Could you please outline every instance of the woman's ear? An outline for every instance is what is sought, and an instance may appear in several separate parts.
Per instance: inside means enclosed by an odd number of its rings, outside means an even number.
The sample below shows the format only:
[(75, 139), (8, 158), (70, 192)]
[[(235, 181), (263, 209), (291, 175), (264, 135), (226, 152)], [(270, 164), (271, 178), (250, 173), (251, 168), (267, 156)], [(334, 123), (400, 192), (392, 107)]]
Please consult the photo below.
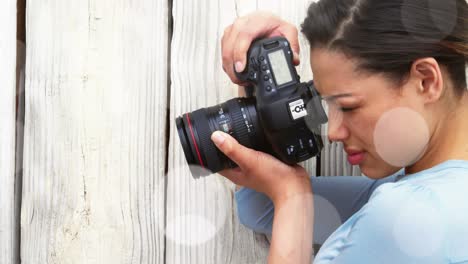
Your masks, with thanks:
[(410, 73), (410, 79), (414, 80), (417, 86), (417, 93), (424, 97), (424, 102), (429, 103), (435, 102), (440, 99), (443, 94), (444, 90), (444, 86), (441, 67), (437, 61), (433, 58), (422, 58), (413, 62)]

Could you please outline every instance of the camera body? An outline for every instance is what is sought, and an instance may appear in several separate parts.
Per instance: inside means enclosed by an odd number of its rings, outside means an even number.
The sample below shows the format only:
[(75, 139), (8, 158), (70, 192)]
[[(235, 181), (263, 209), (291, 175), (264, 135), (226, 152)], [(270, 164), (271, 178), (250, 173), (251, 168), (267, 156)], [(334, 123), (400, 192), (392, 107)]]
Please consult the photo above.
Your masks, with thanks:
[(263, 128), (267, 141), (271, 143), (273, 154), (285, 163), (293, 164), (306, 160), (319, 154), (323, 146), (320, 134), (320, 126), (328, 121), (320, 101), (320, 96), (313, 85), (313, 82), (301, 83), (293, 63), (293, 54), (289, 42), (283, 37), (256, 40), (251, 46), (247, 56), (247, 65), (243, 73), (235, 73), (241, 81), (249, 83), (253, 85), (246, 88), (249, 96), (255, 95), (259, 121)]
[(321, 98), (311, 81), (302, 84), (293, 64), (293, 54), (288, 41), (282, 37), (256, 40), (251, 46), (248, 52), (248, 61), (245, 71), (241, 73), (236, 73), (239, 79), (251, 85), (246, 88), (248, 98), (235, 98), (211, 107), (198, 109), (190, 113), (186, 113), (176, 118), (176, 127), (182, 147), (193, 177), (197, 178), (215, 173), (224, 169), (236, 167), (235, 163), (218, 150), (210, 138), (212, 133), (218, 130), (228, 133), (244, 146), (270, 154), (290, 165), (306, 160), (319, 154), (323, 146), (320, 131), (321, 125), (327, 122), (327, 117), (321, 103)]

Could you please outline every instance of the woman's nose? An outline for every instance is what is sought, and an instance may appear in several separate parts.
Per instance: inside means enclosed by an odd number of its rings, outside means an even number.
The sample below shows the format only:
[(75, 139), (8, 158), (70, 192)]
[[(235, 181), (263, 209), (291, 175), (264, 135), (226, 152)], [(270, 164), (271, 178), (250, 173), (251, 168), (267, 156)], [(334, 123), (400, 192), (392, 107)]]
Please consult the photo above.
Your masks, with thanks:
[(345, 141), (349, 136), (349, 131), (347, 127), (345, 125), (342, 118), (336, 118), (336, 115), (335, 118), (329, 118), (328, 127), (328, 137), (329, 141)]

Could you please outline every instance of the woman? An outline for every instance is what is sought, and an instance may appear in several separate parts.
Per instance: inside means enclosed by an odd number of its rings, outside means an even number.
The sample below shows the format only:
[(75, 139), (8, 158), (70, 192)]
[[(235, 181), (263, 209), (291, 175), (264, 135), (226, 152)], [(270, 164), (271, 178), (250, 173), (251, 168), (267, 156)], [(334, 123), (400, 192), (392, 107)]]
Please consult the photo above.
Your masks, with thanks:
[[(314, 206), (314, 194), (320, 194), (334, 205), (344, 223), (326, 240), (315, 259), (315, 263), (468, 263), (468, 95), (465, 71), (468, 54), (468, 7), (465, 0), (435, 1), (417, 0), (323, 0), (310, 6), (302, 30), (309, 42), (311, 50), (311, 66), (316, 87), (329, 106), (328, 140), (343, 142), (350, 164), (358, 165), (367, 178), (356, 177), (310, 178), (301, 166), (288, 166), (268, 155), (239, 145), (233, 138), (220, 132), (213, 133), (212, 138), (218, 148), (239, 165), (239, 169), (225, 170), (221, 174), (237, 184), (244, 186), (236, 195), (241, 222), (258, 232), (273, 233), (268, 263), (310, 263), (312, 256), (312, 241), (314, 221), (323, 213)], [(255, 13), (236, 20), (225, 32), (223, 39), (223, 65), (232, 82), (239, 83), (233, 72), (244, 70), (247, 49), (254, 38), (282, 35), (288, 38), (295, 53), (295, 62), (299, 64), (297, 31), (293, 26), (268, 13)], [(394, 175), (404, 167), (404, 175)]]

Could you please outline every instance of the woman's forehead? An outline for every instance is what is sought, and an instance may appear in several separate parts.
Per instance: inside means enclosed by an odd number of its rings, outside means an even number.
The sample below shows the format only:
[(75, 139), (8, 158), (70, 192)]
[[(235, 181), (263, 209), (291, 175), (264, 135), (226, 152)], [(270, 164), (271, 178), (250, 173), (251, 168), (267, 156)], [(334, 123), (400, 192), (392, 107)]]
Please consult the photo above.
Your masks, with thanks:
[(320, 49), (313, 49), (311, 52), (311, 65), (313, 74), (314, 82), (318, 91), (324, 96), (338, 96), (341, 94), (351, 94), (357, 92), (355, 83), (361, 79), (362, 77), (356, 69), (357, 65), (355, 61), (350, 59), (342, 53)]
[(327, 97), (335, 99), (355, 97), (363, 98), (382, 93), (386, 94), (392, 90), (396, 91), (394, 82), (390, 82), (381, 74), (372, 74), (366, 71), (358, 69), (359, 64), (356, 59), (353, 59), (340, 52), (323, 49), (313, 49), (311, 52), (311, 65), (315, 87), (322, 97)]

